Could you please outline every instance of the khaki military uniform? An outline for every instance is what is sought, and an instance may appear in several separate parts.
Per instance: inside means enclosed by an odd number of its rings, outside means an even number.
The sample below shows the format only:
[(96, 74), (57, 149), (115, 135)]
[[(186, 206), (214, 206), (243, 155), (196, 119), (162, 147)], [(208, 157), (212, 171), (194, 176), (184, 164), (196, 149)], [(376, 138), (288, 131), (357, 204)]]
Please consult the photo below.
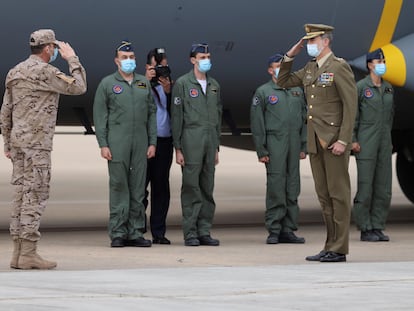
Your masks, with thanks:
[(6, 78), (6, 89), (1, 110), (1, 129), (4, 140), (4, 152), (10, 152), (13, 166), (12, 184), (16, 186), (13, 203), (10, 230), (12, 236), (18, 236), (26, 240), (37, 241), (40, 237), (39, 228), (41, 215), (43, 214), (49, 194), (50, 169), (51, 165), (50, 158), (57, 115), (59, 98), (59, 94), (72, 95), (78, 95), (86, 92), (86, 73), (77, 56), (72, 57), (68, 60), (70, 76), (66, 75), (53, 66), (44, 62), (37, 55), (31, 55), (29, 58), (10, 70)]
[[(319, 69), (316, 60), (308, 62), (305, 67), (291, 74), (292, 61), (282, 61), (277, 84), (284, 87), (303, 86), (308, 104), (307, 127), (307, 146), (316, 190), (322, 209), (327, 231), (327, 237), (324, 250), (347, 255), (349, 248), (349, 232), (351, 203), (350, 182), (348, 168), (353, 129), (357, 105), (357, 90), (351, 67), (342, 59), (338, 58), (331, 54)], [(347, 151), (340, 156), (335, 155), (327, 148), (338, 140), (347, 145)]]

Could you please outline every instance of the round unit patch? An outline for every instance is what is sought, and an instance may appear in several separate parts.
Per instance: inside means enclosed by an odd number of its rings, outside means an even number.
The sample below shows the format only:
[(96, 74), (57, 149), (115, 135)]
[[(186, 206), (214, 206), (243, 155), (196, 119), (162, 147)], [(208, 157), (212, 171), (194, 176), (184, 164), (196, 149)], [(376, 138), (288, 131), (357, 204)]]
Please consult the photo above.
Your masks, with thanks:
[(365, 89), (364, 90), (364, 97), (367, 98), (372, 98), (374, 94), (372, 90), (370, 89), (372, 88), (367, 88)]
[(123, 89), (121, 85), (114, 85), (112, 90), (114, 90), (112, 91), (116, 94), (119, 94), (123, 92)]
[(268, 98), (269, 103), (273, 105), (278, 103), (279, 99), (278, 96), (274, 95), (270, 95)]
[(191, 97), (194, 98), (198, 97), (199, 95), (199, 93), (197, 89), (193, 88), (189, 91)]

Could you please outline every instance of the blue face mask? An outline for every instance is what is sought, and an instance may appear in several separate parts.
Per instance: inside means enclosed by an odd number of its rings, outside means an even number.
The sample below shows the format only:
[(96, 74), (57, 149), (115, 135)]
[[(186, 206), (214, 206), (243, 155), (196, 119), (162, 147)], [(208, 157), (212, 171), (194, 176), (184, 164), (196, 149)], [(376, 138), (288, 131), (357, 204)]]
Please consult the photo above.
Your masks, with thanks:
[(307, 52), (309, 56), (313, 57), (317, 57), (321, 53), (321, 49), (320, 51), (317, 44), (307, 44)]
[(375, 64), (374, 71), (373, 69), (374, 73), (378, 76), (381, 76), (385, 74), (386, 70), (386, 67), (385, 63), (378, 63), (380, 64)]
[(123, 59), (125, 60), (121, 60), (121, 69), (124, 73), (128, 74), (133, 73), (136, 67), (136, 61), (133, 59)]
[(50, 63), (56, 60), (56, 59), (58, 55), (58, 48), (55, 47), (54, 49), (54, 53), (51, 57), (49, 61), (49, 63)]
[(200, 72), (204, 73), (208, 72), (211, 68), (212, 65), (210, 59), (203, 59), (198, 61), (198, 68)]
[(275, 68), (274, 71), (274, 77), (277, 78), (278, 78), (279, 73), (280, 69), (281, 68)]

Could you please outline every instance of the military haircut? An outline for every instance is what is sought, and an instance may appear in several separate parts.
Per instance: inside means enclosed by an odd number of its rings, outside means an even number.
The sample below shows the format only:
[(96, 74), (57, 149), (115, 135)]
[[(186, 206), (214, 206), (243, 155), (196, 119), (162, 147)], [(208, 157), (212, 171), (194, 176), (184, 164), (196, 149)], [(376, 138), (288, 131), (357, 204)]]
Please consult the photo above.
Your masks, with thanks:
[(328, 32), (326, 33), (321, 35), (321, 37), (324, 39), (325, 38), (329, 39), (329, 46), (331, 46), (333, 39), (333, 34), (332, 32)]
[(31, 52), (32, 54), (36, 55), (41, 54), (44, 48), (48, 45), (50, 44), (41, 44), (43, 45), (34, 46), (30, 46)]

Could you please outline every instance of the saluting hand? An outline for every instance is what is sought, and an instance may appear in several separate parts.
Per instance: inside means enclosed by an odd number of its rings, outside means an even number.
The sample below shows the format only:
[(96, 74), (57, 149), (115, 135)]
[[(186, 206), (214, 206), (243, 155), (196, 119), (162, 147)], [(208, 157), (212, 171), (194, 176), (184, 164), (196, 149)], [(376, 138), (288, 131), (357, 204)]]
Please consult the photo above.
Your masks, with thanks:
[(66, 60), (74, 56), (76, 56), (76, 54), (72, 47), (69, 45), (71, 44), (61, 41), (59, 43), (59, 52), (62, 58)]
[(304, 39), (302, 37), (286, 54), (287, 56), (292, 58), (299, 54), (303, 48), (304, 46), (303, 41), (304, 43)]

